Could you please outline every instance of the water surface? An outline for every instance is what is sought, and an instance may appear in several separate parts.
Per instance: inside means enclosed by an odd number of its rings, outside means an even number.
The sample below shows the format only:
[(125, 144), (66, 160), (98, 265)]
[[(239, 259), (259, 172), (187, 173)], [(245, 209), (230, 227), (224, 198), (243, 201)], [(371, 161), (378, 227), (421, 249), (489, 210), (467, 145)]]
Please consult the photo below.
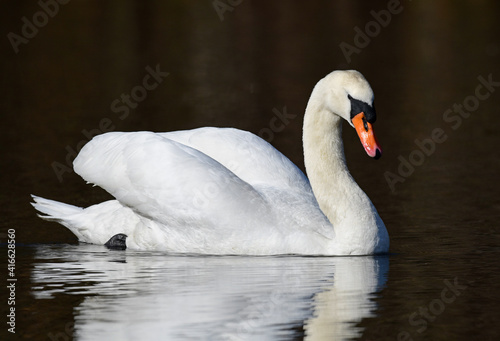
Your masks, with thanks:
[(363, 331), (355, 323), (373, 315), (376, 306), (372, 299), (375, 293), (383, 287), (389, 263), (388, 257), (242, 257), (170, 256), (160, 253), (138, 252), (111, 252), (102, 247), (89, 245), (77, 246), (37, 246), (35, 253), (35, 264), (32, 272), (33, 296), (39, 300), (53, 300), (55, 307), (61, 295), (74, 295), (85, 297), (74, 309), (74, 334), (80, 339), (153, 339), (159, 336), (167, 340), (197, 340), (202, 339), (221, 340), (256, 339), (263, 340), (292, 339), (306, 336), (311, 339), (326, 337), (333, 339), (360, 337)]

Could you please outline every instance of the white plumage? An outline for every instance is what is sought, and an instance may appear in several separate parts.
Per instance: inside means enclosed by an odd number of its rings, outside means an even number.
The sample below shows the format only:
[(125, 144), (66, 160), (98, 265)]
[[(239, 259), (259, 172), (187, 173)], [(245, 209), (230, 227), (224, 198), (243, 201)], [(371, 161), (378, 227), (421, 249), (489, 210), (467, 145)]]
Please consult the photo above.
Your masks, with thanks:
[[(112, 132), (97, 136), (84, 146), (74, 162), (74, 171), (88, 182), (100, 186), (113, 195), (116, 199), (83, 209), (34, 196), (34, 208), (45, 214), (42, 218), (58, 222), (69, 228), (82, 242), (104, 244), (113, 236), (120, 233), (127, 235), (126, 246), (133, 249), (210, 254), (366, 254), (388, 251), (388, 239), (385, 227), (367, 196), (359, 189), (345, 167), (341, 138), (340, 114), (345, 118), (345, 113), (335, 113), (329, 110), (327, 119), (323, 118), (326, 107), (318, 105), (337, 98), (337, 92), (346, 92), (353, 82), (359, 99), (371, 104), (373, 96), (366, 80), (356, 71), (335, 71), (317, 84), (309, 102), (304, 125), (304, 140), (307, 169), (323, 177), (330, 173), (329, 179), (312, 189), (309, 180), (292, 162), (268, 143), (251, 133), (231, 128), (204, 128), (166, 133), (140, 132)], [(330, 204), (330, 198), (324, 198), (323, 190), (335, 191), (336, 207), (344, 211), (323, 209), (324, 202)], [(329, 155), (314, 156), (315, 152), (307, 150), (308, 142), (315, 144), (312, 148), (334, 147)], [(315, 141), (317, 133), (329, 127), (321, 141)], [(326, 88), (334, 90), (336, 96), (323, 95)], [(314, 129), (313, 136), (307, 134), (307, 129)], [(314, 128), (308, 128), (312, 118)], [(342, 150), (341, 156), (336, 152), (336, 148)], [(367, 98), (359, 98), (364, 92)]]

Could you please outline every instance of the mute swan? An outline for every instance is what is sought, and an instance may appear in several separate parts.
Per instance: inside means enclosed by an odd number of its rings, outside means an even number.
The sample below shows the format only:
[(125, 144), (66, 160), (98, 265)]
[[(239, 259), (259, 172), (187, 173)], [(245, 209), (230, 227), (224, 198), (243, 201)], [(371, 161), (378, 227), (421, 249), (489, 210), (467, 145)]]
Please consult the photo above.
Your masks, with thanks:
[(312, 92), (304, 115), (303, 136), (305, 165), (309, 179), (287, 158), (268, 143), (252, 133), (231, 128), (204, 128), (164, 133), (142, 132), (110, 132), (95, 137), (83, 147), (73, 164), (75, 172), (87, 181), (103, 188), (117, 199), (82, 208), (34, 196), (32, 205), (40, 212), (43, 219), (58, 222), (70, 229), (82, 242), (105, 245), (111, 248), (166, 251), (180, 253), (263, 255), (282, 254), (325, 255), (363, 255), (388, 252), (389, 240), (387, 231), (373, 204), (352, 178), (346, 166), (341, 135), (343, 118), (355, 128), (368, 155), (376, 159), (380, 157), (381, 150), (374, 136), (372, 125), (376, 119), (373, 91), (364, 77), (357, 70), (333, 71), (318, 82)]

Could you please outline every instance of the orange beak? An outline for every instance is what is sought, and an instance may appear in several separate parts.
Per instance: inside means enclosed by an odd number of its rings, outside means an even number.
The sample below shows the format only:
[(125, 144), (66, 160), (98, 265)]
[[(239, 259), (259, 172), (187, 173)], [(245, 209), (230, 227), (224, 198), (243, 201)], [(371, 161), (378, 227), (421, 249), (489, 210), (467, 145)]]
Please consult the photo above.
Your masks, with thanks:
[(381, 157), (382, 152), (380, 147), (376, 139), (372, 126), (372, 124), (367, 121), (364, 112), (361, 112), (351, 119), (354, 126), (362, 144), (367, 154), (371, 157), (377, 159)]

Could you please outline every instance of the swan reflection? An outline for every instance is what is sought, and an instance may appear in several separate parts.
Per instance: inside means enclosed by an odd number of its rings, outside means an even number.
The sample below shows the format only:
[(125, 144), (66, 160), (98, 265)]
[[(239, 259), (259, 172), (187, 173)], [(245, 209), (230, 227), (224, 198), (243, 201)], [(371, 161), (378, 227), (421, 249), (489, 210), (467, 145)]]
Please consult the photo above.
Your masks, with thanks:
[(265, 340), (288, 339), (301, 335), (310, 340), (339, 340), (360, 337), (363, 331), (356, 323), (375, 315), (376, 305), (372, 299), (385, 283), (389, 262), (387, 257), (244, 257), (234, 256), (220, 257), (168, 255), (154, 252), (110, 251), (101, 246), (89, 245), (72, 246), (42, 246), (37, 249), (32, 277), (34, 285), (32, 292), (36, 299), (53, 299), (57, 293), (85, 296), (83, 302), (74, 308), (74, 336), (81, 340), (116, 339), (160, 339), (169, 340), (243, 340), (252, 339)]

